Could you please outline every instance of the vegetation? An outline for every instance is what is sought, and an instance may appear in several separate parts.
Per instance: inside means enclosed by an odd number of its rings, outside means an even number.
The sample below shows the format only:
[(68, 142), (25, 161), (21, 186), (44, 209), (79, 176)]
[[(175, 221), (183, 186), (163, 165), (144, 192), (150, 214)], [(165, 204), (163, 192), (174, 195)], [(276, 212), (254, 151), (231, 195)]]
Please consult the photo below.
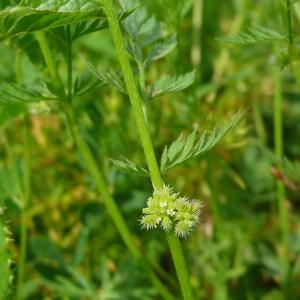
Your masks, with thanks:
[(0, 187), (0, 299), (50, 299), (137, 300), (141, 299), (194, 300), (202, 299), (293, 300), (300, 299), (300, 224), (298, 216), (300, 195), (299, 96), (300, 87), (298, 31), (300, 20), (300, 2), (287, 0), (253, 2), (249, 0), (210, 1), (196, 0), (118, 0), (3, 0), (0, 4)]

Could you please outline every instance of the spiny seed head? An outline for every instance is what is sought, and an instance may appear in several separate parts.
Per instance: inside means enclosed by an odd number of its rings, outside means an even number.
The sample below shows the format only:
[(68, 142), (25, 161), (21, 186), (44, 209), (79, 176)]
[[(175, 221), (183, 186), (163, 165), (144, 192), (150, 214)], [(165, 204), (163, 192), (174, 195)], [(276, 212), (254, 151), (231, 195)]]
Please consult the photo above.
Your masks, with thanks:
[(190, 200), (185, 197), (180, 197), (179, 194), (174, 192), (172, 188), (165, 186), (161, 189), (155, 189), (152, 196), (147, 199), (147, 207), (143, 209), (143, 215), (141, 219), (142, 227), (148, 230), (159, 227), (166, 231), (174, 230), (177, 236), (182, 237), (186, 237), (196, 225), (198, 223), (202, 205), (200, 201), (196, 200)]

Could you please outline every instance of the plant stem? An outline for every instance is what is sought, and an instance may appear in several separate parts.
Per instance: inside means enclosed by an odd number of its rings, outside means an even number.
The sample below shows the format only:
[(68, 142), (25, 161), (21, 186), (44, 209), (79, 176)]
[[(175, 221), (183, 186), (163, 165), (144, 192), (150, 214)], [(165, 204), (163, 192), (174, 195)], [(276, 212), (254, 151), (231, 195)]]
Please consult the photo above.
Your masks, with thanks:
[[(285, 285), (288, 283), (289, 273), (290, 273), (289, 258), (290, 251), (289, 246), (289, 228), (288, 213), (288, 209), (285, 204), (285, 190), (284, 186), (282, 182), (278, 180), (277, 183), (277, 199), (278, 203), (279, 223), (282, 238), (283, 252), (283, 261), (285, 273), (285, 279), (284, 277)], [(274, 99), (274, 134), (275, 152), (277, 160), (281, 162), (283, 155), (283, 137), (282, 114), (282, 93), (281, 72), (278, 66), (274, 73), (274, 86), (275, 90)]]
[(130, 233), (128, 228), (120, 211), (115, 201), (109, 192), (103, 176), (92, 153), (84, 139), (82, 138), (78, 127), (75, 122), (72, 109), (70, 108), (67, 113), (68, 115), (69, 125), (73, 134), (72, 134), (76, 141), (78, 149), (86, 164), (87, 168), (91, 175), (95, 183), (98, 190), (102, 197), (107, 210), (114, 222), (116, 227), (122, 238), (125, 244), (133, 257), (134, 257), (144, 270), (147, 275), (159, 292), (164, 299), (169, 300), (173, 300), (173, 297), (170, 293), (162, 283), (155, 273), (151, 270), (151, 266), (143, 256), (137, 246), (135, 241)]
[[(143, 111), (141, 98), (137, 89), (131, 66), (127, 55), (121, 30), (113, 7), (112, 0), (104, 0), (103, 3), (117, 54), (123, 74), (130, 100), (132, 106), (133, 112), (138, 129), (140, 138), (147, 162), (153, 186), (158, 189), (162, 188), (164, 184), (160, 172), (154, 151), (153, 145)], [(179, 240), (174, 233), (167, 233), (167, 239), (171, 252), (183, 296), (185, 300), (192, 300), (193, 298), (186, 265), (181, 244)]]
[[(70, 28), (67, 28), (68, 45), (67, 46), (67, 64), (68, 68), (67, 77), (67, 91), (68, 103), (64, 103), (64, 108), (69, 128), (72, 136), (77, 145), (78, 149), (86, 164), (87, 168), (91, 175), (99, 192), (102, 197), (107, 210), (111, 217), (117, 229), (129, 251), (131, 254), (141, 266), (146, 274), (163, 298), (167, 300), (174, 300), (174, 298), (162, 283), (155, 273), (153, 272), (150, 264), (141, 253), (134, 240), (115, 201), (109, 191), (103, 175), (89, 147), (81, 135), (79, 127), (75, 119), (72, 104), (72, 100), (73, 96), (72, 89), (73, 84), (72, 79), (72, 42), (70, 36)], [(50, 65), (53, 66), (54, 60), (47, 40), (41, 38), (42, 46), (46, 51), (42, 53), (48, 55), (45, 59), (46, 63), (50, 62)], [(50, 73), (55, 76), (55, 71)], [(61, 82), (60, 78), (58, 78), (57, 82)]]
[(191, 61), (194, 68), (198, 68), (200, 66), (201, 60), (201, 32), (203, 20), (203, 0), (194, 0), (193, 15), (192, 21), (193, 27), (192, 47), (191, 50)]
[(115, 45), (116, 50), (119, 60), (124, 77), (127, 89), (129, 94), (132, 107), (134, 115), (136, 121), (140, 136), (141, 141), (144, 151), (152, 181), (155, 188), (159, 189), (163, 187), (163, 183), (158, 166), (154, 152), (152, 143), (145, 118), (143, 113), (142, 104), (135, 82), (132, 72), (128, 57), (127, 56), (121, 31), (114, 11), (112, 5), (111, 0), (103, 1), (111, 31)]
[(23, 284), (25, 267), (27, 252), (27, 232), (28, 228), (27, 219), (27, 212), (30, 200), (31, 190), (31, 175), (30, 152), (30, 136), (29, 132), (30, 124), (29, 117), (27, 114), (25, 117), (24, 131), (23, 135), (24, 139), (24, 172), (23, 177), (24, 175), (23, 192), (23, 201), (21, 210), (20, 229), (21, 230), (20, 237), (20, 250), (18, 267), (17, 292), (16, 299), (21, 299), (21, 292)]
[(67, 96), (69, 103), (72, 103), (72, 99), (73, 87), (72, 88), (73, 82), (73, 76), (72, 67), (73, 63), (72, 56), (72, 49), (71, 30), (70, 25), (68, 25), (66, 26), (67, 38), (67, 80)]
[(62, 85), (55, 61), (49, 46), (44, 32), (42, 31), (37, 31), (35, 35), (41, 49), (44, 58), (46, 63), (51, 77), (54, 83), (57, 88), (61, 87)]
[[(27, 114), (24, 116), (23, 137), (23, 157), (24, 161), (23, 170), (23, 178), (19, 182), (23, 179), (22, 192), (23, 190), (21, 211), (20, 220), (20, 247), (18, 267), (17, 276), (17, 286), (16, 299), (20, 299), (24, 278), (25, 269), (27, 252), (27, 241), (28, 237), (27, 230), (28, 232), (27, 216), (28, 208), (30, 200), (31, 190), (31, 174), (30, 151), (30, 120)], [(16, 59), (15, 64), (16, 82), (21, 83), (22, 76), (21, 73), (21, 50), (18, 48), (16, 51)]]
[(207, 180), (210, 190), (211, 196), (209, 200), (211, 208), (212, 216), (213, 216), (214, 228), (214, 235), (216, 239), (216, 240), (220, 240), (221, 236), (222, 225), (222, 221), (220, 216), (220, 212), (218, 200), (218, 195), (217, 184), (215, 184), (215, 179), (213, 175), (214, 166), (213, 159), (210, 160), (212, 161), (208, 161), (207, 174)]
[(286, 29), (288, 37), (289, 43), (291, 45), (293, 45), (294, 42), (292, 28), (291, 10), (291, 4), (290, 0), (285, 0), (285, 4), (286, 20)]

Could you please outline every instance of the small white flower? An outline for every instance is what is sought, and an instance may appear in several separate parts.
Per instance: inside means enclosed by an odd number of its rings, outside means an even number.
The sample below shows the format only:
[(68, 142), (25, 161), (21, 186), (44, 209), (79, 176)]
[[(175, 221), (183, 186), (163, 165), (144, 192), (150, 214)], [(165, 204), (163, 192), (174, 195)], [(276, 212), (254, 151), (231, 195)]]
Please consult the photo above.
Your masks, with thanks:
[(196, 225), (198, 223), (202, 205), (200, 201), (196, 200), (190, 200), (186, 197), (180, 197), (178, 193), (174, 193), (173, 189), (165, 185), (161, 190), (156, 189), (153, 194), (154, 195), (147, 200), (147, 207), (143, 209), (143, 216), (141, 220), (142, 227), (148, 230), (159, 227), (166, 231), (174, 230), (177, 236), (182, 237), (186, 237)]

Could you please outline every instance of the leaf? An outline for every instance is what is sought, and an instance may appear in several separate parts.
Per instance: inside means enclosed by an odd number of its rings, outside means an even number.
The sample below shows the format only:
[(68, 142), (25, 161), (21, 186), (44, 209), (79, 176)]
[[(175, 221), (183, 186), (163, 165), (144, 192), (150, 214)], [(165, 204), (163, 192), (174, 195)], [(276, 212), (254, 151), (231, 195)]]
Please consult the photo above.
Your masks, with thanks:
[(176, 33), (170, 37), (161, 41), (155, 43), (150, 50), (147, 59), (147, 61), (152, 61), (157, 60), (161, 58), (166, 56), (169, 53), (176, 47), (177, 43)]
[(298, 191), (300, 187), (300, 161), (293, 161), (285, 157), (281, 160), (278, 160), (274, 154), (273, 153), (269, 153), (268, 155), (274, 165), (272, 167), (272, 173), (275, 178), (280, 181), (289, 189), (294, 191)]
[(46, 101), (56, 101), (60, 100), (45, 87), (41, 88), (43, 87), (36, 84), (34, 88), (29, 86), (25, 86), (17, 84), (11, 83), (2, 83), (0, 86), (0, 123), (3, 123), (10, 120), (10, 119), (26, 112), (30, 109), (34, 113), (48, 111), (49, 107), (42, 102)]
[(285, 157), (282, 162), (282, 169), (285, 175), (290, 178), (298, 184), (300, 185), (300, 161), (292, 161)]
[[(101, 18), (85, 21), (74, 24), (71, 27), (71, 40), (73, 41), (84, 35), (98, 31), (108, 28), (108, 24), (107, 19), (108, 18), (102, 17)], [(67, 41), (67, 35), (66, 28), (62, 26), (52, 29), (52, 32), (64, 41)], [(128, 10), (123, 10), (119, 13), (118, 18), (119, 21), (121, 21), (128, 17), (130, 14), (134, 12), (134, 9), (126, 9)]]
[[(140, 5), (139, 1), (127, 1), (121, 0), (121, 5), (123, 9), (127, 9), (131, 7), (136, 7), (136, 12), (131, 14), (122, 24), (127, 32), (127, 49), (130, 53), (133, 59), (146, 66), (148, 62), (159, 59), (165, 56), (177, 46), (176, 34), (170, 36), (166, 35), (165, 25), (157, 20), (155, 16), (150, 16), (145, 8), (137, 6)], [(145, 47), (149, 48), (146, 52)], [(148, 55), (144, 54), (148, 53)]]
[(11, 83), (2, 83), (0, 86), (0, 105), (10, 105), (27, 104), (35, 102), (55, 100), (59, 100), (55, 95), (42, 91), (41, 87), (37, 86), (34, 88), (17, 84)]
[(116, 167), (128, 173), (134, 173), (141, 176), (145, 176), (147, 177), (149, 176), (149, 172), (144, 168), (136, 165), (136, 164), (125, 157), (124, 157), (122, 161), (121, 160), (117, 160), (111, 159), (110, 160)]
[(243, 116), (243, 113), (239, 112), (226, 124), (225, 124), (220, 128), (216, 128), (210, 133), (206, 131), (199, 135), (194, 130), (186, 139), (182, 133), (169, 147), (165, 146), (161, 159), (161, 172), (164, 173), (168, 171), (176, 166), (196, 157), (205, 153), (210, 150), (226, 135), (235, 128)]
[(69, 0), (63, 0), (59, 1), (55, 0), (49, 0), (44, 2), (35, 8), (19, 6), (1, 11), (0, 14), (0, 41), (16, 34), (33, 32), (39, 30), (52, 29), (61, 26), (94, 19), (102, 18), (106, 19), (103, 8), (99, 4), (97, 1)]
[(185, 89), (194, 83), (195, 79), (195, 70), (190, 72), (182, 75), (169, 77), (164, 77), (160, 79), (153, 84), (149, 87), (149, 94), (150, 98), (153, 98), (167, 94), (178, 92)]
[(89, 73), (84, 73), (83, 75), (76, 77), (73, 87), (73, 96), (78, 96), (82, 95), (86, 93), (98, 85), (98, 80), (95, 78)]
[(31, 240), (31, 249), (36, 259), (43, 260), (55, 261), (56, 262), (61, 266), (66, 267), (64, 257), (61, 251), (48, 237), (44, 236), (37, 236)]
[(121, 92), (127, 95), (127, 91), (123, 81), (121, 77), (116, 73), (112, 70), (105, 71), (101, 71), (99, 70), (90, 63), (86, 61), (84, 61), (85, 64), (89, 71), (99, 80), (102, 85), (102, 86), (107, 85), (114, 87)]
[(280, 33), (264, 27), (260, 26), (259, 27), (251, 28), (248, 29), (248, 32), (242, 32), (236, 35), (235, 35), (224, 37), (217, 38), (218, 41), (223, 42), (237, 44), (252, 44), (265, 42), (266, 43), (270, 43), (279, 41), (283, 41), (287, 39), (286, 35)]

